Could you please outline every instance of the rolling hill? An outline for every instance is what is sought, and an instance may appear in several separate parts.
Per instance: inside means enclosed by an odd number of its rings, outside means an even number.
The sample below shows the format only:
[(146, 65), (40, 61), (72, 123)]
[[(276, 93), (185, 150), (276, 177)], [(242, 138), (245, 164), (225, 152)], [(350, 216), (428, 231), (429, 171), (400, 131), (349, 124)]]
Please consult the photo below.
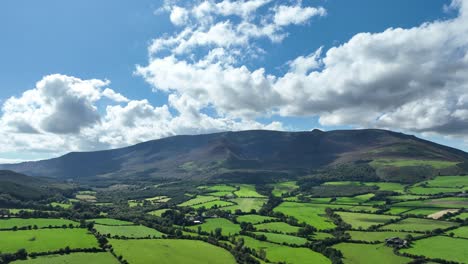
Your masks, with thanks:
[(424, 169), (425, 174), (454, 173), (463, 172), (468, 157), (468, 153), (418, 138), (414, 136), (383, 130), (365, 129), (363, 130), (340, 130), (325, 132), (318, 130), (307, 132), (287, 132), (256, 130), (251, 131), (227, 132), (199, 135), (176, 136), (150, 141), (119, 149), (91, 152), (74, 152), (54, 159), (16, 164), (0, 165), (0, 169), (6, 169), (33, 176), (43, 176), (61, 179), (73, 179), (79, 181), (95, 179), (140, 179), (163, 178), (206, 179), (214, 177), (238, 177), (235, 175), (277, 175), (281, 176), (306, 175), (318, 169), (339, 164), (368, 164), (374, 168), (379, 175), (396, 175), (396, 178), (411, 177), (412, 170), (402, 170), (402, 168)]

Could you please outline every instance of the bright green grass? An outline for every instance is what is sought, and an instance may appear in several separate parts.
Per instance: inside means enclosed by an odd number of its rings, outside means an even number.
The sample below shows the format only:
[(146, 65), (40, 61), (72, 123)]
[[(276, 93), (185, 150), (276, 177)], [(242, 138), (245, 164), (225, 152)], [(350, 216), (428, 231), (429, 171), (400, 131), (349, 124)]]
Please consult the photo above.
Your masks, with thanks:
[(215, 185), (213, 186), (207, 187), (206, 190), (221, 192), (233, 192), (237, 190), (238, 189), (232, 186), (226, 185)]
[(76, 222), (69, 220), (65, 219), (61, 219), (33, 218), (24, 219), (20, 218), (8, 218), (10, 219), (6, 219), (0, 220), (0, 229), (10, 229), (14, 227), (15, 226), (19, 228), (22, 227), (34, 226), (35, 225), (39, 228), (43, 228), (51, 226), (54, 227), (60, 227), (64, 225), (69, 226), (67, 225), (72, 224), (74, 226), (80, 225)]
[(385, 213), (396, 215), (398, 215), (407, 211), (413, 210), (411, 209), (413, 208), (405, 207), (392, 207), (387, 211)]
[(35, 253), (59, 250), (68, 246), (72, 249), (79, 248), (97, 248), (98, 244), (96, 238), (85, 229), (80, 229), (77, 228), (73, 229), (45, 229), (16, 231), (0, 231), (0, 251), (4, 253), (12, 253), (17, 251), (22, 248), (26, 249), (28, 253)]
[(423, 187), (417, 186), (419, 187), (413, 187), (408, 190), (410, 194), (411, 193), (417, 195), (432, 195), (446, 193), (455, 193), (460, 192), (463, 190), (454, 188), (437, 187), (433, 187), (429, 188)]
[(379, 187), (379, 190), (382, 191), (392, 191), (402, 193), (404, 192), (405, 185), (403, 185), (399, 183), (381, 182), (367, 182), (363, 184), (367, 186), (375, 186)]
[(155, 216), (157, 216), (161, 217), (163, 213), (164, 213), (169, 210), (171, 209), (160, 209), (158, 210), (157, 210), (149, 212), (147, 213)]
[(383, 230), (408, 231), (420, 231), (418, 232), (431, 231), (438, 228), (443, 229), (458, 225), (456, 223), (429, 219), (415, 218), (406, 218), (396, 223), (390, 224), (379, 228)]
[(456, 187), (460, 188), (463, 187), (468, 186), (468, 176), (439, 176), (435, 178), (426, 182), (428, 186), (439, 187), (448, 187), (452, 188)]
[(221, 199), (219, 197), (207, 196), (201, 196), (201, 195), (189, 200), (183, 203), (179, 204), (179, 206), (191, 206), (208, 202), (217, 200)]
[(465, 213), (460, 213), (460, 214), (452, 217), (449, 219), (461, 219), (463, 220), (468, 219), (468, 212), (463, 212)]
[(263, 249), (266, 251), (266, 257), (269, 261), (277, 263), (277, 262), (281, 262), (293, 264), (297, 264), (312, 263), (316, 264), (327, 263), (331, 263), (331, 261), (323, 255), (306, 248), (295, 248), (276, 244), (257, 240), (246, 236), (240, 237), (243, 238), (246, 246), (257, 251), (257, 252)]
[(379, 232), (357, 231), (349, 231), (347, 232), (351, 235), (351, 239), (354, 240), (370, 242), (377, 241), (384, 242), (386, 238), (396, 237), (405, 238), (406, 234), (407, 235), (412, 233), (406, 232), (389, 231)]
[(192, 206), (191, 207), (195, 209), (202, 208), (200, 207), (205, 207), (206, 209), (210, 209), (216, 207), (218, 208), (223, 207), (230, 206), (234, 205), (234, 203), (226, 201), (222, 201), (221, 200), (217, 201), (212, 201), (205, 203), (200, 204)]
[(299, 227), (293, 226), (283, 222), (269, 222), (271, 223), (267, 223), (257, 224), (253, 226), (259, 231), (269, 231), (285, 233), (285, 234), (296, 233), (299, 231)]
[(468, 239), (468, 226), (463, 226), (454, 230), (448, 231), (448, 233), (449, 233), (453, 232), (455, 237), (466, 238)]
[(349, 224), (354, 228), (361, 228), (366, 229), (374, 225), (384, 224), (384, 223), (388, 222), (393, 219), (397, 219), (400, 217), (394, 216), (385, 215), (371, 214), (356, 213), (344, 212), (337, 212), (337, 214), (341, 217), (343, 221)]
[(402, 194), (404, 195), (390, 196), (388, 198), (393, 201), (401, 201), (412, 200), (416, 200), (422, 198), (427, 198), (426, 196), (416, 195), (406, 194)]
[(274, 184), (272, 194), (277, 197), (281, 197), (284, 193), (285, 194), (289, 193), (299, 188), (296, 183), (295, 181), (290, 181), (286, 182), (283, 182)]
[(375, 194), (371, 193), (367, 194), (365, 194), (352, 197), (337, 197), (335, 202), (333, 203), (344, 204), (360, 204), (365, 202), (375, 196)]
[(267, 237), (267, 241), (268, 241), (281, 244), (286, 243), (292, 245), (303, 245), (307, 242), (306, 238), (289, 235), (272, 233), (262, 232), (253, 232), (257, 235), (264, 235)]
[(336, 227), (335, 226), (332, 221), (328, 219), (325, 215), (325, 207), (333, 207), (330, 205), (324, 205), (304, 203), (284, 202), (274, 209), (275, 212), (280, 212), (286, 215), (295, 217), (299, 222), (304, 222), (315, 227), (320, 230), (329, 229)]
[(92, 202), (96, 202), (96, 197), (94, 195), (82, 194), (78, 194), (74, 197), (77, 199), (83, 201)]
[(211, 192), (206, 194), (206, 195), (220, 197), (227, 197), (232, 198), (236, 196), (232, 193), (234, 192), (222, 191), (218, 191), (216, 192)]
[(65, 209), (67, 209), (71, 207), (71, 204), (65, 203), (53, 202), (49, 204), (54, 207), (59, 207)]
[(100, 253), (74, 253), (66, 255), (53, 255), (43, 256), (32, 259), (17, 261), (11, 263), (19, 264), (79, 264), (88, 263), (111, 264), (119, 264), (119, 262), (114, 256), (107, 252)]
[(331, 238), (335, 237), (331, 234), (322, 232), (315, 232), (311, 237), (312, 239), (317, 240), (323, 240), (325, 239)]
[(224, 210), (227, 210), (233, 212), (234, 212), (239, 209), (243, 212), (251, 212), (252, 210), (259, 211), (262, 207), (267, 201), (266, 199), (260, 198), (234, 198), (236, 199), (231, 199), (228, 201), (233, 201), (236, 205), (221, 208)]
[(389, 166), (396, 167), (419, 166), (432, 166), (433, 168), (440, 169), (450, 167), (455, 165), (459, 162), (444, 161), (440, 160), (421, 160), (401, 159), (376, 159), (371, 162), (370, 165), (376, 168)]
[(202, 228), (202, 231), (210, 233), (215, 232), (216, 228), (221, 228), (222, 230), (222, 234), (227, 236), (236, 234), (241, 231), (240, 225), (236, 224), (235, 224), (228, 220), (223, 218), (213, 218), (211, 219), (207, 219), (203, 224), (189, 227), (188, 228), (194, 231), (197, 231), (199, 226)]
[(97, 224), (104, 225), (119, 226), (130, 225), (134, 225), (134, 223), (126, 221), (118, 220), (119, 219), (103, 218), (98, 218), (94, 219), (90, 219), (86, 221), (92, 221), (96, 223)]
[(76, 194), (81, 195), (96, 195), (96, 191), (91, 191), (87, 190), (89, 191), (80, 191)]
[(402, 215), (406, 215), (406, 214), (422, 216), (427, 216), (434, 213), (441, 211), (440, 208), (418, 208), (416, 209), (415, 209), (402, 213)]
[(431, 207), (440, 208), (464, 208), (468, 207), (468, 198), (458, 197), (448, 197), (444, 198), (436, 199), (420, 200), (401, 202), (396, 204), (393, 206), (408, 207), (420, 207), (433, 208)]
[(361, 185), (361, 182), (355, 181), (334, 181), (330, 182), (326, 182), (321, 185), (333, 185), (337, 186), (346, 185), (353, 185), (358, 186), (356, 185)]
[(158, 203), (163, 202), (167, 202), (172, 198), (170, 198), (166, 196), (153, 196), (155, 197), (147, 198), (145, 200), (154, 202)]
[(384, 246), (383, 244), (366, 244), (344, 243), (339, 243), (341, 244), (334, 245), (333, 248), (340, 250), (344, 256), (343, 261), (346, 264), (373, 264), (377, 263), (382, 264), (392, 264), (407, 263), (411, 261), (411, 258), (401, 257), (394, 254), (392, 248)]
[(198, 264), (235, 264), (236, 262), (233, 256), (226, 250), (201, 241), (191, 240), (158, 239), (154, 240), (117, 240), (111, 239), (110, 242), (116, 254), (121, 256), (130, 263), (135, 264), (146, 264), (150, 263), (167, 264), (185, 263)]
[(240, 189), (239, 190), (234, 192), (234, 193), (237, 197), (256, 198), (261, 198), (265, 197), (257, 192), (255, 188), (255, 185), (243, 184), (239, 185)]
[(272, 217), (266, 216), (257, 215), (253, 214), (249, 214), (251, 215), (246, 215), (238, 216), (237, 219), (238, 223), (245, 222), (254, 224), (263, 223), (261, 222), (277, 219)]
[(151, 228), (144, 226), (140, 225), (128, 226), (115, 226), (99, 225), (97, 224), (93, 226), (99, 234), (105, 235), (109, 235), (113, 237), (116, 236), (131, 238), (145, 238), (149, 236), (158, 238), (162, 237), (163, 233)]
[(447, 260), (452, 261), (456, 261), (461, 263), (465, 263), (468, 259), (467, 240), (465, 239), (452, 238), (443, 236), (438, 236), (434, 237), (430, 237), (425, 239), (418, 240), (413, 242), (412, 247), (407, 249), (402, 249), (401, 252), (407, 253), (420, 256), (425, 256), (431, 258), (438, 258)]
[(358, 212), (362, 211), (370, 213), (373, 213), (379, 210), (379, 208), (375, 208), (370, 206), (364, 206), (356, 205), (358, 206), (353, 206), (349, 208), (346, 208), (352, 211)]

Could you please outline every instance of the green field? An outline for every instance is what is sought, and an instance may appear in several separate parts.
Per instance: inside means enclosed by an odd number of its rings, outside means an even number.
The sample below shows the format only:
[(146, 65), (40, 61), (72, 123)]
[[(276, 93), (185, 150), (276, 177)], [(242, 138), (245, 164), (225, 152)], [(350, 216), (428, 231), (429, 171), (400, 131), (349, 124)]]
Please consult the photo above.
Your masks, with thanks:
[(462, 189), (453, 188), (439, 187), (424, 187), (416, 186), (418, 187), (413, 187), (408, 190), (410, 192), (409, 193), (417, 195), (431, 195), (447, 193), (453, 193), (462, 192)]
[(315, 240), (322, 240), (330, 238), (331, 238), (335, 237), (333, 235), (329, 233), (320, 232), (316, 232), (311, 236), (308, 237)]
[(281, 197), (284, 193), (285, 194), (289, 193), (299, 188), (296, 183), (295, 181), (287, 181), (289, 182), (284, 182), (273, 184), (273, 189), (272, 194), (277, 197)]
[(418, 232), (431, 231), (437, 229), (437, 228), (444, 229), (457, 225), (456, 223), (429, 219), (413, 218), (407, 218), (395, 223), (387, 225), (379, 228), (383, 230), (408, 231), (420, 231)]
[(296, 233), (299, 231), (299, 227), (293, 226), (283, 222), (272, 222), (268, 223), (265, 223), (254, 225), (255, 229), (261, 231), (270, 231), (284, 233)]
[(387, 166), (396, 167), (421, 166), (430, 166), (436, 169), (440, 169), (450, 167), (456, 165), (458, 162), (445, 161), (441, 160), (421, 160), (401, 159), (376, 159), (371, 162), (370, 165), (376, 168), (383, 167), (389, 167)]
[(382, 264), (401, 264), (410, 262), (411, 258), (401, 257), (394, 254), (392, 248), (384, 246), (383, 244), (366, 244), (344, 243), (340, 243), (332, 247), (341, 251), (344, 257), (343, 262), (346, 264), (373, 264), (377, 263)]
[(244, 222), (255, 224), (261, 223), (265, 221), (275, 220), (275, 218), (266, 216), (252, 214), (250, 215), (245, 215), (239, 216), (238, 215), (237, 220), (239, 223)]
[(250, 237), (245, 236), (241, 236), (244, 240), (246, 246), (253, 249), (257, 250), (264, 249), (266, 252), (266, 257), (269, 261), (276, 262), (281, 262), (293, 264), (313, 263), (316, 264), (327, 263), (327, 264), (332, 262), (329, 259), (322, 255), (309, 249), (305, 248), (295, 248), (276, 244), (267, 242), (259, 241)]
[(103, 218), (98, 218), (94, 219), (90, 219), (86, 221), (91, 221), (96, 223), (97, 224), (104, 225), (117, 226), (134, 225), (134, 223), (126, 221), (118, 220), (119, 219)]
[(234, 198), (236, 199), (231, 199), (228, 201), (234, 202), (236, 205), (221, 208), (224, 210), (227, 210), (233, 212), (237, 210), (241, 210), (243, 212), (250, 212), (253, 210), (257, 211), (261, 209), (263, 205), (267, 202), (267, 200), (262, 198)]
[(395, 204), (395, 206), (404, 207), (423, 207), (430, 208), (428, 207), (442, 208), (446, 209), (447, 208), (464, 208), (468, 207), (468, 198), (458, 197), (447, 197), (445, 198), (435, 199), (421, 200), (402, 202)]
[(71, 204), (69, 203), (65, 203), (53, 202), (49, 204), (53, 207), (57, 207), (65, 209), (69, 209), (71, 206)]
[(60, 227), (64, 225), (68, 226), (68, 225), (72, 224), (74, 226), (79, 226), (79, 223), (66, 219), (57, 219), (49, 218), (51, 219), (43, 218), (30, 218), (26, 219), (20, 218), (8, 218), (10, 219), (6, 219), (0, 220), (0, 229), (10, 229), (16, 226), (18, 228), (31, 226), (31, 227), (35, 225), (39, 228), (43, 228), (51, 226), (54, 227)]
[(437, 187), (446, 187), (453, 188), (455, 187), (460, 188), (468, 186), (468, 176), (439, 176), (435, 178), (426, 182), (428, 186)]
[(195, 198), (189, 200), (183, 203), (179, 204), (179, 206), (191, 206), (200, 204), (212, 201), (218, 200), (220, 199), (219, 197), (207, 196), (202, 196), (200, 195)]
[(234, 193), (237, 197), (252, 198), (262, 198), (266, 197), (262, 195), (257, 192), (255, 188), (255, 185), (242, 184), (238, 186), (241, 188), (239, 190), (234, 192)]
[(439, 208), (416, 208), (402, 213), (402, 215), (408, 215), (406, 214), (422, 216), (427, 216), (434, 213), (441, 211), (441, 209)]
[(313, 226), (318, 229), (321, 230), (334, 228), (335, 226), (325, 215), (325, 207), (333, 207), (328, 205), (323, 205), (303, 203), (288, 202), (284, 202), (274, 209), (275, 212), (280, 212), (286, 215), (295, 217), (299, 222), (303, 222)]
[(170, 209), (158, 209), (160, 210), (155, 210), (147, 213), (155, 216), (157, 216), (161, 217), (163, 213), (164, 213)]
[(66, 255), (54, 255), (42, 256), (32, 259), (17, 261), (11, 262), (17, 264), (79, 264), (88, 263), (111, 264), (119, 264), (119, 262), (114, 256), (107, 252), (103, 253), (74, 253)]
[(118, 240), (112, 239), (110, 242), (116, 254), (121, 256), (130, 263), (135, 264), (146, 264), (150, 263), (167, 264), (182, 263), (205, 264), (235, 264), (236, 262), (233, 256), (226, 250), (201, 241), (191, 240), (156, 239), (149, 240), (145, 239), (137, 240)]
[(337, 214), (341, 217), (343, 221), (349, 224), (354, 228), (358, 229), (359, 228), (366, 229), (374, 225), (378, 225), (386, 223), (393, 219), (397, 219), (400, 217), (387, 215), (369, 214), (358, 213), (342, 212), (337, 212)]
[(99, 234), (105, 235), (109, 235), (112, 237), (116, 236), (130, 238), (145, 238), (149, 236), (158, 238), (162, 237), (163, 233), (151, 228), (144, 226), (140, 225), (126, 226), (117, 226), (101, 225), (97, 224), (93, 226)]
[(400, 214), (414, 209), (411, 208), (409, 207), (392, 207), (387, 211), (385, 213), (396, 215), (399, 215)]
[(96, 238), (86, 230), (77, 228), (73, 229), (45, 229), (16, 231), (0, 231), (0, 252), (7, 253), (12, 253), (17, 251), (22, 248), (26, 249), (28, 253), (35, 253), (59, 250), (68, 246), (72, 249), (77, 248), (97, 248), (98, 244)]
[(463, 226), (454, 230), (449, 231), (448, 233), (454, 233), (454, 236), (457, 237), (464, 238), (468, 239), (468, 226)]
[(205, 232), (211, 233), (212, 232), (214, 233), (216, 228), (221, 228), (222, 230), (222, 234), (227, 236), (237, 234), (241, 229), (239, 225), (235, 224), (228, 220), (223, 218), (213, 218), (211, 219), (207, 219), (203, 224), (187, 227), (188, 228), (196, 232), (198, 229), (198, 227), (201, 227), (201, 230)]
[(302, 237), (293, 236), (289, 235), (272, 233), (262, 232), (253, 232), (257, 235), (264, 235), (267, 237), (267, 241), (268, 241), (281, 244), (285, 243), (293, 245), (304, 245), (307, 241), (307, 239)]
[(403, 194), (401, 195), (393, 196), (389, 196), (388, 198), (393, 201), (400, 201), (413, 200), (417, 200), (422, 198), (424, 199), (428, 198), (427, 196), (415, 195), (407, 194)]
[(226, 185), (213, 185), (215, 186), (210, 186), (205, 189), (206, 190), (220, 192), (233, 192), (237, 190), (237, 188), (232, 186)]
[(392, 191), (402, 193), (404, 192), (405, 185), (399, 183), (381, 182), (367, 182), (363, 184), (367, 186), (375, 186), (379, 187), (379, 190), (384, 191)]
[(206, 193), (206, 195), (220, 197), (234, 198), (236, 196), (232, 193), (234, 192), (222, 191), (219, 191), (215, 192)]
[(424, 256), (431, 258), (437, 258), (464, 263), (468, 260), (467, 240), (465, 239), (452, 238), (443, 236), (438, 236), (434, 237), (430, 237), (425, 239), (418, 240), (413, 242), (411, 248), (407, 249), (402, 249), (401, 252), (409, 253), (413, 255)]
[(335, 202), (333, 203), (344, 204), (359, 204), (364, 203), (376, 195), (372, 193), (368, 193), (370, 194), (365, 194), (352, 197), (337, 197)]
[[(348, 231), (347, 234), (348, 232), (351, 236), (352, 241), (353, 240), (371, 242), (376, 241), (383, 242), (388, 238), (394, 237), (405, 238), (406, 235), (411, 234), (410, 232), (405, 232), (389, 231), (379, 232), (357, 231)], [(414, 234), (411, 235), (415, 236)]]
[(226, 201), (224, 201), (218, 200), (220, 201), (212, 201), (196, 205), (192, 206), (191, 207), (195, 209), (199, 208), (204, 207), (207, 209), (216, 208), (214, 207), (218, 208), (223, 207), (230, 206), (234, 205), (234, 203)]
[(457, 215), (450, 218), (451, 220), (454, 219), (462, 219), (460, 220), (468, 219), (468, 212), (463, 212), (465, 213), (461, 213)]

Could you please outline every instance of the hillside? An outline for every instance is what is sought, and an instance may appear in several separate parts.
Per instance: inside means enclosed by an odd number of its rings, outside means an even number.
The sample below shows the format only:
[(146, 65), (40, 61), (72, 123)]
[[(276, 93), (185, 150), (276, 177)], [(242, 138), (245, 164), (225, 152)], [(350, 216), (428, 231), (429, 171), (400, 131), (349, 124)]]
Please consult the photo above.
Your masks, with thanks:
[[(368, 130), (341, 130), (325, 132), (318, 130), (307, 132), (249, 131), (216, 133), (212, 134), (187, 136), (176, 136), (142, 143), (125, 148), (94, 152), (70, 153), (58, 158), (42, 161), (5, 165), (0, 165), (0, 169), (6, 169), (34, 176), (44, 176), (63, 179), (85, 180), (90, 179), (128, 179), (173, 178), (206, 179), (215, 176), (232, 175), (230, 176), (255, 174), (264, 175), (304, 175), (323, 167), (345, 163), (367, 163), (383, 175), (398, 175), (402, 168), (426, 168), (425, 173), (434, 174), (444, 172), (459, 173), (463, 164), (468, 160), (468, 154), (462, 151), (437, 144), (408, 135), (384, 130), (366, 129)], [(402, 163), (402, 158), (407, 161)]]

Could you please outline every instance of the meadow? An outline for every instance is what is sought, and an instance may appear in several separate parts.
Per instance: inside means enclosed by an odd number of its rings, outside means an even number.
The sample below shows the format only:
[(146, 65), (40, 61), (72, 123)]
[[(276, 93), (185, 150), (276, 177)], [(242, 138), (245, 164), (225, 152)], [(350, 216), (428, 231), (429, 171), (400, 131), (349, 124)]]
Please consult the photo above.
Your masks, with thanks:
[(25, 219), (21, 218), (10, 218), (8, 219), (4, 219), (0, 220), (0, 229), (11, 229), (14, 227), (20, 228), (23, 227), (36, 226), (39, 228), (43, 228), (51, 226), (52, 227), (61, 227), (64, 225), (68, 226), (71, 225), (75, 226), (79, 226), (79, 223), (70, 220), (64, 219), (57, 219), (51, 218), (47, 219), (41, 218), (29, 218)]
[(140, 225), (130, 225), (132, 226), (126, 225), (124, 226), (120, 225), (116, 226), (102, 225), (97, 224), (93, 226), (99, 234), (105, 235), (109, 235), (112, 237), (116, 237), (116, 236), (120, 237), (131, 238), (139, 238), (154, 237), (159, 238), (163, 236), (163, 233), (151, 228)]
[(118, 220), (119, 219), (103, 218), (98, 218), (94, 219), (90, 219), (86, 221), (95, 222), (95, 224), (104, 225), (117, 226), (134, 225), (134, 223), (126, 221)]
[(303, 245), (307, 242), (306, 238), (289, 235), (272, 233), (262, 232), (254, 232), (254, 234), (259, 235), (265, 235), (267, 239), (267, 241), (281, 244), (285, 243), (293, 245)]
[(276, 219), (277, 218), (267, 216), (263, 216), (254, 214), (249, 214), (251, 215), (244, 215), (238, 216), (236, 220), (240, 223), (243, 222), (245, 222), (255, 224), (261, 223), (265, 221), (271, 221)]
[(341, 217), (343, 221), (349, 224), (354, 228), (359, 229), (359, 228), (366, 229), (374, 225), (378, 225), (386, 223), (392, 220), (398, 219), (400, 217), (394, 216), (385, 215), (371, 214), (358, 213), (342, 212), (337, 212), (337, 214)]
[(170, 209), (158, 209), (160, 210), (155, 210), (147, 213), (154, 216), (156, 216), (161, 217), (163, 213), (164, 213)]
[(410, 234), (415, 237), (415, 234), (409, 232), (387, 231), (380, 232), (360, 231), (347, 231), (350, 235), (352, 240), (360, 241), (373, 242), (375, 241), (384, 242), (386, 238), (397, 237), (404, 239), (408, 234)]
[(313, 226), (318, 229), (321, 230), (334, 228), (335, 226), (325, 215), (325, 207), (328, 207), (330, 205), (323, 206), (325, 205), (312, 204), (302, 203), (288, 202), (284, 202), (274, 209), (275, 212), (280, 212), (286, 215), (292, 216), (296, 218), (299, 222), (303, 222)]
[(191, 206), (192, 208), (196, 209), (201, 207), (205, 207), (206, 209), (217, 208), (223, 207), (230, 206), (234, 205), (234, 203), (226, 201), (222, 201), (221, 200), (217, 201), (212, 201), (204, 203)]
[(191, 240), (157, 239), (123, 240), (119, 240), (111, 239), (110, 242), (116, 254), (129, 262), (133, 264), (145, 264), (152, 263), (167, 264), (182, 263), (205, 264), (235, 264), (236, 262), (233, 256), (226, 250), (201, 241)]
[(456, 188), (454, 187), (460, 188), (468, 186), (468, 177), (464, 176), (439, 176), (427, 181), (426, 180), (427, 186), (436, 187), (441, 187)]
[(254, 225), (255, 229), (261, 231), (270, 231), (288, 234), (291, 233), (296, 233), (299, 231), (299, 227), (293, 226), (283, 222), (269, 222), (271, 223), (266, 223), (258, 224)]
[(267, 202), (267, 200), (262, 198), (237, 198), (228, 200), (236, 204), (235, 205), (224, 207), (222, 209), (227, 211), (234, 212), (237, 210), (241, 210), (243, 212), (250, 212), (253, 210), (257, 211), (261, 209), (263, 205)]
[(33, 230), (11, 231), (0, 231), (0, 245), (2, 253), (12, 253), (17, 251), (22, 248), (26, 249), (28, 253), (54, 251), (64, 248), (68, 246), (72, 249), (77, 248), (98, 248), (98, 244), (96, 238), (85, 229), (73, 228), (75, 229), (43, 229)]
[(105, 252), (99, 253), (83, 253), (77, 252), (79, 253), (75, 253), (63, 255), (52, 255), (42, 256), (25, 260), (15, 261), (11, 263), (18, 264), (79, 264), (88, 263), (111, 264), (119, 264), (119, 262), (114, 256), (109, 253)]
[(468, 260), (467, 241), (466, 239), (453, 238), (442, 236), (436, 236), (428, 238), (419, 240), (413, 242), (411, 248), (406, 249), (402, 249), (400, 252), (408, 253), (414, 255), (421, 256), (425, 256), (431, 258), (437, 258), (464, 263)]
[(459, 228), (458, 228), (454, 230), (449, 231), (449, 233), (453, 233), (455, 238), (456, 237), (464, 238), (468, 239), (468, 226), (464, 226)]
[(418, 232), (431, 231), (439, 228), (444, 229), (458, 225), (452, 222), (442, 221), (429, 219), (413, 218), (407, 218), (398, 222), (378, 228), (382, 230), (409, 231), (420, 231)]
[(238, 197), (243, 198), (263, 198), (266, 197), (262, 195), (257, 192), (255, 188), (255, 185), (241, 184), (240, 183), (239, 188), (241, 188), (233, 193)]
[(341, 244), (334, 245), (333, 248), (340, 250), (344, 256), (343, 262), (346, 264), (373, 264), (377, 263), (382, 264), (401, 264), (410, 262), (411, 258), (401, 257), (394, 254), (392, 248), (386, 246), (382, 244), (366, 244), (344, 243), (339, 243)]
[(241, 231), (240, 225), (236, 224), (235, 224), (228, 220), (223, 218), (215, 218), (211, 219), (207, 219), (203, 224), (192, 226), (186, 227), (193, 231), (197, 232), (199, 226), (200, 228), (201, 226), (201, 230), (208, 233), (215, 232), (216, 228), (221, 228), (222, 230), (222, 234), (227, 236), (236, 234)]
[(208, 202), (217, 200), (221, 200), (220, 199), (219, 197), (208, 196), (204, 196), (200, 195), (196, 197), (178, 205), (179, 206), (192, 206), (205, 203)]
[(276, 183), (272, 185), (273, 187), (272, 194), (277, 197), (280, 197), (293, 191), (300, 187), (295, 183), (297, 182), (294, 181), (288, 181), (286, 182)]
[(436, 169), (440, 169), (449, 167), (453, 166), (457, 164), (457, 162), (446, 161), (440, 160), (422, 160), (402, 159), (377, 159), (373, 161), (369, 164), (376, 168), (382, 167), (386, 167), (390, 166), (395, 167), (421, 166), (430, 166)]

